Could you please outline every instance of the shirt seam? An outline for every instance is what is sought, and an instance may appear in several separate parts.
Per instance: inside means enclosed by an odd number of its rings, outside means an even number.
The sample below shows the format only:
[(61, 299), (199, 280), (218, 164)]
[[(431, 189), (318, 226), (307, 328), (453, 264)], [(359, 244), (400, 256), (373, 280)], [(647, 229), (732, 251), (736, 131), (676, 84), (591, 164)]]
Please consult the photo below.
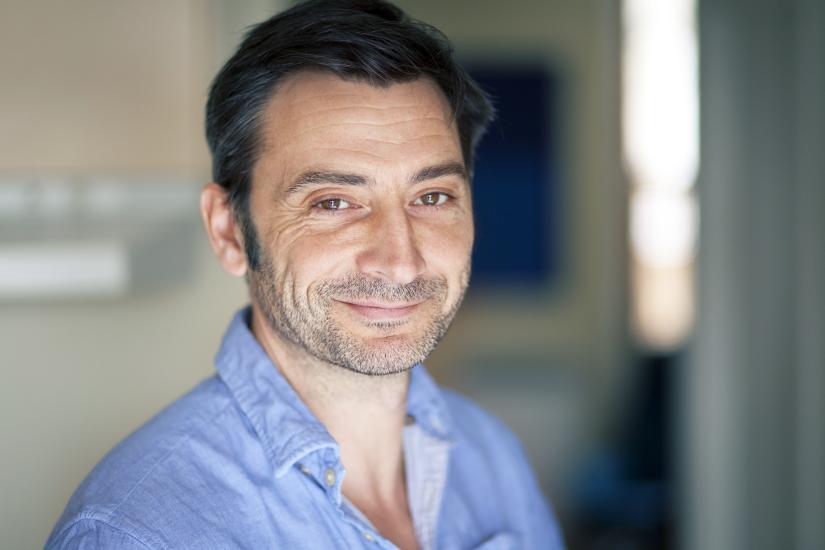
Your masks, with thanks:
[[(96, 515), (90, 515), (88, 512), (80, 515), (72, 521), (65, 525), (61, 531), (61, 535), (68, 532), (72, 527), (77, 526), (83, 522), (100, 523), (134, 540), (143, 547), (151, 550), (155, 548), (165, 549), (169, 547), (159, 542), (151, 544), (143, 540), (139, 536), (120, 526), (116, 525), (110, 521)], [(123, 521), (132, 524), (125, 517)], [(133, 525), (129, 525), (133, 528), (137, 528)]]

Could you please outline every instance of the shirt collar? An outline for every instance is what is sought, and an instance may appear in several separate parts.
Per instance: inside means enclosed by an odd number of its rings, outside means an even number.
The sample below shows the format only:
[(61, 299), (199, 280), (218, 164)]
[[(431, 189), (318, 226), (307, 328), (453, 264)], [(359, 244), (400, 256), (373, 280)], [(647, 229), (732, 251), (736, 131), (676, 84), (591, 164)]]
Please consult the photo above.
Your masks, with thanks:
[(446, 441), (452, 440), (452, 427), (449, 413), (441, 391), (423, 365), (419, 364), (412, 369), (407, 401), (407, 414), (414, 418), (415, 422), (432, 435)]
[[(275, 469), (276, 478), (285, 475), (292, 466), (311, 453), (327, 450), (323, 454), (339, 460), (340, 452), (338, 444), (303, 402), (266, 353), (250, 330), (251, 309), (247, 307), (236, 313), (227, 330), (216, 358), (216, 368), (243, 412), (250, 421)], [(446, 405), (437, 386), (421, 364), (412, 369), (408, 397), (407, 412), (421, 427), (439, 439), (450, 440), (451, 428)]]

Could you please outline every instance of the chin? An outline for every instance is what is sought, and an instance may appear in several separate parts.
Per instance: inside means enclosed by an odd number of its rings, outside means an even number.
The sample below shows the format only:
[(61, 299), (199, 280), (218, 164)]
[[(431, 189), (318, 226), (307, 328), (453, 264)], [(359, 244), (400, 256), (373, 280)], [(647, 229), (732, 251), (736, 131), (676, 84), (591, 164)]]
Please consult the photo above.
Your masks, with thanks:
[(413, 338), (407, 335), (396, 335), (365, 339), (357, 339), (357, 344), (347, 347), (346, 352), (340, 355), (338, 365), (352, 371), (369, 375), (385, 375), (401, 373), (410, 369), (424, 360), (429, 352), (429, 346), (418, 339)]

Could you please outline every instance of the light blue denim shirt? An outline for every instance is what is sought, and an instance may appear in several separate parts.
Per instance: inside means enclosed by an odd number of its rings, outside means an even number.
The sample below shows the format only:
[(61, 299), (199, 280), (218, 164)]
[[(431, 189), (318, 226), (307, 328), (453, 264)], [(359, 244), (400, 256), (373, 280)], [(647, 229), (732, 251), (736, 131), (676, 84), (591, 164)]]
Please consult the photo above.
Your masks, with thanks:
[[(101, 461), (76, 491), (46, 544), (46, 548), (193, 549), (251, 548), (323, 549), (396, 548), (370, 525), (369, 521), (342, 496), (341, 487), (345, 477), (337, 443), (304, 404), (255, 339), (248, 327), (249, 309), (235, 315), (216, 358), (217, 375), (206, 380), (124, 440)], [(506, 549), (563, 548), (557, 525), (515, 436), (497, 420), (458, 394), (438, 388), (421, 365), (413, 368), (408, 396), (409, 426), (405, 427), (404, 448), (409, 504), (419, 543), (423, 549)]]

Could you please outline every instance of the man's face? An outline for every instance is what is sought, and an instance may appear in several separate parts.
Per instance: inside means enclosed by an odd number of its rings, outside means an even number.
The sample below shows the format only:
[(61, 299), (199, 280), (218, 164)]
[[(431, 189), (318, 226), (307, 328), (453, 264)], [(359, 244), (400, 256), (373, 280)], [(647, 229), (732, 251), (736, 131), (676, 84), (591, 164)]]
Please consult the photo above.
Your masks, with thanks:
[(316, 358), (364, 374), (398, 373), (425, 359), (443, 335), (456, 312), (468, 284), (473, 233), (471, 198), (458, 135), (446, 100), (432, 81), (424, 79), (382, 88), (321, 73), (302, 72), (281, 83), (265, 113), (262, 153), (254, 168), (250, 208), (262, 252), (260, 268), (250, 273), (249, 280), (253, 299), (278, 337), (297, 345)]

